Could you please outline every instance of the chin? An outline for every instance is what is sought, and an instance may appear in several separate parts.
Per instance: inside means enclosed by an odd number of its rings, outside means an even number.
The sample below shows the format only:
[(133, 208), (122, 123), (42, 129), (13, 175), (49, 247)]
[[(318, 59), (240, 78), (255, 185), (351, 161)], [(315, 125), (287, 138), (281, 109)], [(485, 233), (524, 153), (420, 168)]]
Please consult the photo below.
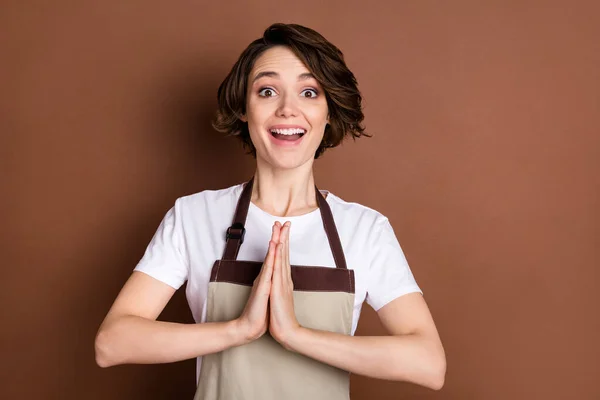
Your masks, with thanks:
[(308, 162), (312, 162), (314, 159), (314, 151), (312, 157), (301, 157), (303, 158), (295, 157), (291, 157), (291, 155), (273, 155), (268, 159), (267, 163), (274, 168), (284, 170), (288, 170), (298, 168), (304, 165)]

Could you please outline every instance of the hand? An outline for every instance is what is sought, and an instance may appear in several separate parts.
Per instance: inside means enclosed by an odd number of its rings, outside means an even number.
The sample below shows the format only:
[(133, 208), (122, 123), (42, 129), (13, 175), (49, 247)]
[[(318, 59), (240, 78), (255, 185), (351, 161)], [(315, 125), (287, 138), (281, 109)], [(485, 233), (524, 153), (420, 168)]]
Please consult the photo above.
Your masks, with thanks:
[(268, 329), (269, 314), (268, 303), (271, 290), (273, 269), (276, 256), (276, 245), (279, 241), (280, 230), (274, 226), (272, 232), (272, 236), (269, 244), (268, 251), (260, 272), (253, 284), (249, 298), (241, 315), (236, 321), (237, 327), (236, 331), (242, 333), (241, 344), (245, 344), (257, 339), (263, 335)]
[(279, 236), (279, 242), (275, 250), (270, 296), (270, 304), (269, 331), (272, 337), (285, 347), (287, 348), (287, 341), (292, 335), (296, 333), (300, 326), (295, 316), (293, 300), (293, 282), (291, 276), (291, 269), (289, 255), (289, 235), (291, 223), (288, 220), (281, 229), (279, 222), (276, 222), (275, 230), (280, 231)]

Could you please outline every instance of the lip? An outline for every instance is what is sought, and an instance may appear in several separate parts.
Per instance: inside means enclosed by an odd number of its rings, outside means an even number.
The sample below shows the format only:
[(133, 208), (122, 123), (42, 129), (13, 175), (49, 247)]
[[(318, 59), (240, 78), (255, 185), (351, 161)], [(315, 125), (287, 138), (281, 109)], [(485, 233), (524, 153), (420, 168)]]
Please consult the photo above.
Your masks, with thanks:
[[(278, 146), (287, 147), (293, 147), (297, 146), (301, 144), (304, 138), (308, 134), (308, 130), (304, 127), (299, 125), (280, 124), (271, 126), (267, 129), (267, 133), (273, 143)], [(302, 129), (306, 132), (301, 138), (295, 141), (280, 140), (274, 137), (270, 131), (273, 129)]]
[(269, 127), (268, 130), (270, 133), (270, 130), (275, 129), (302, 129), (306, 132), (309, 130), (304, 127), (304, 126), (299, 125), (279, 124), (278, 125), (274, 125)]

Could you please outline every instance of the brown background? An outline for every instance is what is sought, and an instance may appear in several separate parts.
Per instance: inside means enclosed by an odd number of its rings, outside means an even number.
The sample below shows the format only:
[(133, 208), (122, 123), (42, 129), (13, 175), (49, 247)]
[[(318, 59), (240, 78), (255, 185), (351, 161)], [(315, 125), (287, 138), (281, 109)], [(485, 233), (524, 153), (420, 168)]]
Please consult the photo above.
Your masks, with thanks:
[[(234, 140), (221, 137), (208, 124), (216, 105), (216, 89), (243, 48), (272, 22), (296, 22), (315, 28), (343, 50), (364, 94), (367, 129), (375, 135), (327, 152), (315, 165), (317, 185), (349, 201), (365, 204), (388, 216), (432, 311), (447, 351), (448, 368), (446, 386), (439, 393), (412, 385), (352, 377), (352, 399), (598, 399), (600, 369), (599, 318), (600, 204), (600, 8), (591, 2), (455, 1), (363, 1), (245, 2), (147, 1), (122, 2), (44, 1), (2, 1), (0, 16), (0, 77), (2, 253), (0, 399), (187, 399), (194, 393), (194, 360), (167, 365), (128, 366), (100, 369), (94, 364), (93, 339), (99, 324), (175, 198), (209, 188), (223, 188), (250, 178), (254, 164)], [(182, 290), (160, 318), (191, 322)], [(374, 313), (366, 306), (360, 323), (359, 334), (382, 334)]]

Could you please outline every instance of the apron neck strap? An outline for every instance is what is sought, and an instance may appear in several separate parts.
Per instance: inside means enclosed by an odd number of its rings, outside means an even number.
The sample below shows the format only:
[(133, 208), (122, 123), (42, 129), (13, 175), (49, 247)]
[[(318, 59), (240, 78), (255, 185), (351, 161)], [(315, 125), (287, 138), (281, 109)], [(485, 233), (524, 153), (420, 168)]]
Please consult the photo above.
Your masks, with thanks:
[[(236, 260), (240, 247), (244, 240), (245, 232), (245, 224), (250, 204), (254, 177), (252, 177), (246, 184), (238, 201), (232, 226), (227, 229), (225, 250), (222, 260)], [(316, 198), (320, 211), (324, 227), (326, 233), (336, 266), (336, 268), (347, 269), (346, 262), (338, 232), (329, 206), (326, 200), (315, 185)]]

